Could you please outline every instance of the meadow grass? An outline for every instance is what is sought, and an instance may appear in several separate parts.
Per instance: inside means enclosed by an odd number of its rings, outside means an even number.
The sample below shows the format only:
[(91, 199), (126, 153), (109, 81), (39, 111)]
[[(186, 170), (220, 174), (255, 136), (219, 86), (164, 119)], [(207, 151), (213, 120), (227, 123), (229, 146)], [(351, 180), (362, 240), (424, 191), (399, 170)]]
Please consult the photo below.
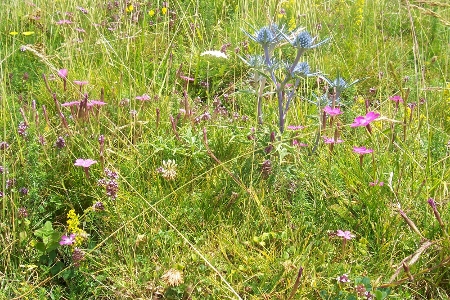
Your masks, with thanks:
[[(218, 0), (130, 1), (84, 0), (30, 1), (8, 0), (0, 3), (0, 116), (1, 132), (0, 299), (446, 299), (450, 298), (449, 190), (450, 117), (448, 113), (450, 101), (450, 6), (444, 1), (366, 1)], [(287, 131), (279, 132), (275, 86), (268, 83), (264, 90), (262, 124), (258, 123), (256, 73), (240, 59), (262, 53), (262, 48), (245, 34), (273, 22), (290, 30), (302, 26), (320, 41), (330, 36), (331, 41), (304, 54), (313, 72), (320, 72), (324, 77), (311, 77), (301, 80), (286, 117)], [(335, 92), (323, 78), (335, 79), (338, 75), (348, 83), (362, 79), (342, 92), (338, 105), (342, 114), (333, 117), (325, 114), (317, 96)], [(292, 61), (296, 53), (288, 44), (273, 50), (276, 60)], [(367, 126), (354, 125), (369, 111), (380, 115)], [(201, 54), (209, 50), (223, 51), (227, 58)], [(366, 147), (366, 154), (359, 154), (355, 147)], [(96, 160), (89, 167), (83, 159)]]

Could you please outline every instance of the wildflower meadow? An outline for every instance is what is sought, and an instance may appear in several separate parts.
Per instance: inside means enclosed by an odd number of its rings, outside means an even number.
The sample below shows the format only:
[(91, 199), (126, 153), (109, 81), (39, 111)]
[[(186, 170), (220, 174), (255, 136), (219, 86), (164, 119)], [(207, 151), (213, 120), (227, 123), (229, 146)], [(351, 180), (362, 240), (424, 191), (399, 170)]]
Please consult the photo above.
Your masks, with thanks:
[(0, 299), (450, 299), (450, 169), (447, 165), (450, 154), (450, 4), (444, 0), (304, 0), (167, 0), (2, 0), (0, 10)]

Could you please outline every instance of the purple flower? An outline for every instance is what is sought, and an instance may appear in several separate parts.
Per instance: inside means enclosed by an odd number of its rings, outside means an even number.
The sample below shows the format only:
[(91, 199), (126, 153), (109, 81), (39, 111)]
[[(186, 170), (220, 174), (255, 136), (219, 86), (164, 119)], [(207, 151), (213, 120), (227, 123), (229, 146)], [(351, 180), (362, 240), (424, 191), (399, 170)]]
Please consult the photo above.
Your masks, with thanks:
[(384, 186), (384, 182), (376, 180), (373, 182), (369, 182), (369, 186)]
[(87, 103), (87, 107), (100, 106), (106, 105), (107, 103), (102, 101), (96, 100), (92, 100)]
[(68, 236), (64, 235), (62, 236), (60, 241), (59, 244), (62, 245), (72, 245), (75, 241), (76, 234), (75, 236), (75, 234), (71, 234)]
[(365, 115), (367, 116), (360, 116), (356, 117), (354, 121), (350, 126), (353, 127), (365, 126), (369, 125), (369, 124), (380, 116), (380, 114), (375, 112), (369, 112)]
[(5, 149), (9, 148), (9, 144), (7, 142), (3, 141), (1, 142), (0, 143), (0, 150), (7, 150)]
[(61, 149), (65, 147), (65, 141), (63, 137), (59, 136), (56, 141), (55, 143), (55, 147), (58, 147), (56, 148)]
[(338, 284), (339, 283), (346, 283), (350, 282), (350, 280), (347, 274), (343, 274), (343, 275), (337, 277)]
[(292, 143), (293, 146), (302, 147), (307, 147), (308, 145), (309, 144), (302, 143), (297, 140), (293, 140)]
[(436, 209), (436, 203), (433, 198), (429, 198), (428, 200), (428, 204), (434, 209)]
[(353, 147), (353, 152), (354, 152), (361, 155), (368, 154), (373, 152), (373, 149), (369, 149), (365, 147)]
[(89, 14), (88, 13), (87, 9), (79, 6), (76, 8), (83, 13), (85, 14)]
[(18, 210), (19, 219), (20, 218), (27, 218), (28, 216), (28, 210), (24, 207), (20, 207)]
[(84, 258), (85, 254), (84, 253), (81, 249), (77, 248), (75, 248), (72, 254), (72, 259), (75, 267), (79, 267), (81, 262)]
[(324, 139), (324, 143), (327, 144), (335, 144), (342, 143), (343, 141), (343, 140), (338, 138), (338, 139), (335, 140), (333, 137), (328, 137), (324, 136), (323, 139)]
[(331, 116), (334, 116), (342, 114), (342, 112), (339, 107), (332, 108), (329, 106), (327, 106), (322, 110), (326, 113)]
[(352, 232), (348, 231), (337, 230), (336, 235), (343, 238), (345, 240), (350, 240), (356, 236), (350, 233)]

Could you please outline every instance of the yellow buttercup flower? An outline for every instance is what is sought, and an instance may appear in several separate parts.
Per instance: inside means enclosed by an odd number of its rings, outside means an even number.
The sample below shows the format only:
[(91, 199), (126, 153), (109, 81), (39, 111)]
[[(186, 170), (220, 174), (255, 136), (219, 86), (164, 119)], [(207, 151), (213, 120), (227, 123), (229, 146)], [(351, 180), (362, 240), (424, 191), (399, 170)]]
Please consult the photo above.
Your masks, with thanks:
[(10, 35), (14, 36), (18, 34), (18, 32), (14, 31), (13, 31), (9, 33)]
[(27, 36), (33, 35), (34, 33), (34, 31), (25, 31), (27, 32), (22, 32), (22, 35)]
[(168, 8), (164, 7), (161, 9), (161, 12), (164, 16), (167, 12), (167, 9)]
[(134, 7), (131, 3), (126, 9), (126, 13), (127, 11), (128, 13), (133, 11)]
[(155, 11), (154, 10), (150, 10), (148, 13), (149, 16), (152, 17), (155, 15)]

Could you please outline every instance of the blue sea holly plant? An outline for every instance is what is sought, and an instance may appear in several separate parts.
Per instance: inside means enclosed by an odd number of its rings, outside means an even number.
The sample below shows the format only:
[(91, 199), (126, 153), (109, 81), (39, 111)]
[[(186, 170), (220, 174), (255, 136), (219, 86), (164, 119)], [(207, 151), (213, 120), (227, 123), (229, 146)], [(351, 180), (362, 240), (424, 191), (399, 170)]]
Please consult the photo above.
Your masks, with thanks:
[[(311, 73), (308, 63), (299, 61), (306, 51), (317, 47), (328, 41), (328, 38), (316, 44), (317, 37), (313, 37), (301, 27), (289, 32), (275, 24), (262, 27), (252, 35), (244, 30), (242, 31), (253, 41), (257, 43), (262, 47), (264, 52), (262, 56), (251, 56), (246, 59), (242, 58), (254, 71), (254, 81), (258, 83), (257, 95), (258, 99), (257, 108), (258, 122), (262, 124), (263, 113), (262, 112), (262, 100), (264, 95), (267, 81), (272, 82), (274, 89), (270, 92), (276, 95), (278, 102), (279, 132), (284, 133), (286, 115), (292, 100), (296, 93), (297, 88), (302, 79), (312, 76), (318, 75), (318, 73)], [(289, 44), (296, 49), (296, 56), (292, 62), (285, 60), (275, 58), (273, 54), (276, 47), (285, 45)]]

